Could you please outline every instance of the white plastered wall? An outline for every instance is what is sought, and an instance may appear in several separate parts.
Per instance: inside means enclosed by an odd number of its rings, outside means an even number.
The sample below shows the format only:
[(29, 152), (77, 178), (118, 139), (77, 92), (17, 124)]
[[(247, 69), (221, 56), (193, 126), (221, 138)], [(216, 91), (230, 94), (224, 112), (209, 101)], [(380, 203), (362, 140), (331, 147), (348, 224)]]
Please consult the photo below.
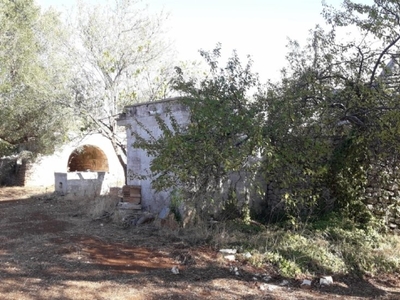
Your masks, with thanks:
[(93, 134), (82, 138), (75, 138), (69, 143), (61, 147), (52, 155), (44, 156), (39, 157), (35, 163), (31, 167), (25, 183), (26, 186), (35, 186), (54, 187), (55, 177), (54, 173), (66, 173), (67, 171), (69, 157), (74, 150), (80, 146), (87, 145), (91, 145), (96, 146), (102, 150), (107, 157), (109, 169), (107, 176), (109, 179), (108, 186), (122, 186), (124, 183), (123, 169), (119, 162), (117, 157), (109, 140), (100, 134)]
[(154, 212), (158, 212), (164, 207), (169, 204), (169, 192), (156, 193), (151, 184), (152, 178), (150, 170), (151, 159), (144, 150), (132, 147), (135, 139), (131, 132), (134, 132), (145, 139), (149, 138), (147, 130), (156, 138), (161, 136), (162, 132), (156, 120), (157, 113), (167, 124), (170, 124), (169, 117), (167, 113), (169, 110), (176, 120), (178, 124), (188, 124), (189, 120), (189, 113), (188, 109), (175, 99), (168, 99), (163, 101), (153, 102), (126, 107), (126, 114), (123, 118), (119, 120), (118, 125), (126, 127), (127, 137), (127, 164), (128, 174), (131, 173), (137, 176), (151, 176), (145, 179), (137, 179), (128, 177), (128, 185), (140, 185), (142, 193), (142, 207), (147, 210)]

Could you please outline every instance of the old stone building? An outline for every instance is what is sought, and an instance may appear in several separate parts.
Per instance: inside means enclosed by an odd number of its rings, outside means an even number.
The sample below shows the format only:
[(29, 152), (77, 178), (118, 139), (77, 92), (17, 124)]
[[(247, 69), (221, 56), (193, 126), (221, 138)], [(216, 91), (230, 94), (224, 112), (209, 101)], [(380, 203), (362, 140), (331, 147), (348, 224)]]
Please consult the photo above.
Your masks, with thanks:
[(142, 103), (125, 107), (125, 113), (120, 115), (117, 125), (126, 127), (127, 143), (127, 171), (128, 175), (127, 182), (128, 185), (137, 186), (141, 186), (141, 204), (143, 209), (154, 212), (158, 212), (169, 203), (169, 193), (165, 192), (156, 193), (152, 187), (151, 182), (153, 178), (150, 169), (150, 165), (152, 158), (148, 156), (145, 150), (133, 147), (135, 139), (133, 132), (146, 139), (150, 138), (150, 135), (155, 138), (160, 137), (162, 133), (156, 119), (156, 115), (160, 116), (169, 126), (170, 124), (169, 112), (174, 117), (179, 124), (187, 124), (189, 121), (189, 113), (188, 108), (183, 105), (179, 102), (179, 98), (172, 98), (154, 102)]

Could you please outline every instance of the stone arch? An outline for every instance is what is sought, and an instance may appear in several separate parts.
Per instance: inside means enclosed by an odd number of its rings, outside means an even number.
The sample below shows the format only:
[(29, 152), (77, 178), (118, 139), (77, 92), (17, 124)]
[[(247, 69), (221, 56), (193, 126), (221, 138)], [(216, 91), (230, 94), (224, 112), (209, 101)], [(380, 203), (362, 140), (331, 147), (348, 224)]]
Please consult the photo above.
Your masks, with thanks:
[(104, 152), (98, 147), (91, 145), (83, 145), (74, 150), (69, 157), (68, 161), (68, 165), (67, 167), (69, 172), (81, 171), (104, 172), (108, 172), (109, 170), (108, 159)]

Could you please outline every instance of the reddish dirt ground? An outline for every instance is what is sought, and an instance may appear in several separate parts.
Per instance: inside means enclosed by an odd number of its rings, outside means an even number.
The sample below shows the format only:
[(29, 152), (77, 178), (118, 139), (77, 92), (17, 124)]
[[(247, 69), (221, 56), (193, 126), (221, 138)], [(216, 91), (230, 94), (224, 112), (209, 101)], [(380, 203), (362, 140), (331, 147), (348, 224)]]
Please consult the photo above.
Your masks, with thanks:
[[(241, 261), (229, 262), (221, 257), (216, 250), (204, 243), (189, 243), (184, 232), (161, 229), (152, 224), (124, 229), (111, 222), (94, 221), (87, 213), (87, 203), (80, 200), (69, 200), (48, 194), (46, 190), (15, 188), (0, 188), (0, 299), (175, 299), (400, 299), (400, 276), (396, 274), (374, 278), (360, 278), (345, 276), (334, 276), (334, 285), (327, 287), (319, 287), (316, 278), (310, 290), (300, 288), (300, 279), (288, 279), (288, 284), (284, 286), (280, 285), (285, 278), (280, 277), (270, 265), (257, 269)], [(272, 278), (268, 283), (264, 283), (260, 274), (267, 274)], [(178, 267), (180, 272), (176, 275), (171, 272), (171, 267)], [(240, 275), (231, 271), (236, 267)]]

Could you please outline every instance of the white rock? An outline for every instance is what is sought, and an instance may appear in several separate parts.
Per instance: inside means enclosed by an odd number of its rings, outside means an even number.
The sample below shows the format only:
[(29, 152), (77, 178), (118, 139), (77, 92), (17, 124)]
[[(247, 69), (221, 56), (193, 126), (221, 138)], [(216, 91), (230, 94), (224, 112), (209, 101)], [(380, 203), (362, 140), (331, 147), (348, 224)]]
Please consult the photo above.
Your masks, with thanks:
[(270, 281), (272, 279), (271, 276), (267, 275), (266, 275), (262, 277), (262, 280), (266, 282)]
[(278, 287), (273, 285), (267, 284), (263, 284), (259, 286), (259, 289), (263, 291), (265, 290), (272, 291), (276, 290)]
[(304, 288), (311, 288), (312, 281), (310, 280), (304, 279), (302, 283), (301, 282), (301, 287)]
[(248, 259), (252, 257), (251, 253), (247, 252), (243, 255), (244, 257), (244, 258)]
[(280, 284), (280, 286), (285, 286), (289, 284), (289, 281), (285, 280), (283, 280)]
[(179, 274), (179, 268), (175, 266), (171, 269), (171, 272), (176, 275), (177, 274)]
[(226, 254), (235, 254), (237, 253), (237, 249), (220, 249), (219, 252)]
[(323, 276), (325, 277), (321, 277), (320, 280), (320, 285), (323, 286), (328, 286), (332, 284), (333, 284), (333, 278), (330, 276)]
[(228, 255), (224, 256), (225, 259), (231, 261), (235, 261), (235, 255)]

